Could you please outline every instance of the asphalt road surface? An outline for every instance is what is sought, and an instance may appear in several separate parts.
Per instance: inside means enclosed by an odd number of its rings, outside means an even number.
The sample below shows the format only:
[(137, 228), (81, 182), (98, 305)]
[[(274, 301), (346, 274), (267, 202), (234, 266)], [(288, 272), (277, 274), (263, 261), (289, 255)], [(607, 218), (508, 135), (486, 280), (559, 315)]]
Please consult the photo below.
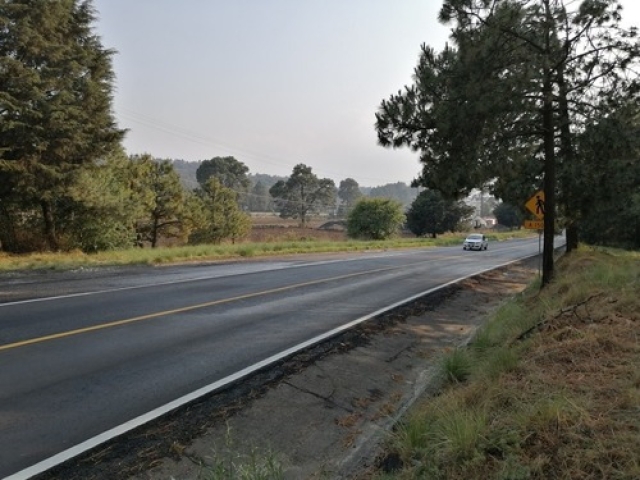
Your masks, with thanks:
[(147, 414), (173, 408), (175, 400), (187, 398), (195, 392), (214, 388), (237, 375), (332, 330), (454, 280), (538, 253), (538, 238), (490, 243), (488, 251), (472, 252), (456, 247), (336, 255), (190, 266), (99, 269), (52, 274), (5, 274), (0, 277), (0, 477), (26, 478), (72, 454), (81, 445), (100, 443), (106, 431), (112, 436), (143, 420)]

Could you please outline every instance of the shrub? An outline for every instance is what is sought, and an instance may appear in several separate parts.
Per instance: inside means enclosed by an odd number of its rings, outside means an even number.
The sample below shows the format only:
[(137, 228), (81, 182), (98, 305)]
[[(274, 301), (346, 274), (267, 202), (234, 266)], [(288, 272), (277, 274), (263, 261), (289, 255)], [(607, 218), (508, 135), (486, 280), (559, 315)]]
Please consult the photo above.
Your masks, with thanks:
[(347, 224), (347, 232), (350, 237), (354, 238), (380, 240), (388, 239), (398, 232), (404, 221), (405, 217), (402, 211), (402, 205), (398, 202), (394, 200), (383, 198), (369, 198), (360, 200), (355, 206), (348, 217)]

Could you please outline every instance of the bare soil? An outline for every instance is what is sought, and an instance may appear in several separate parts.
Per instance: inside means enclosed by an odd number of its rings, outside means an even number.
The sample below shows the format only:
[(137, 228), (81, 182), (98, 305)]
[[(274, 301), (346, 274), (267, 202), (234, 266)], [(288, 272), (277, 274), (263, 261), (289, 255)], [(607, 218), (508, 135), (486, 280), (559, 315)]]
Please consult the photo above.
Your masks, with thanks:
[(211, 473), (217, 466), (274, 459), (283, 468), (286, 479), (365, 479), (376, 470), (378, 459), (383, 458), (384, 441), (401, 415), (418, 399), (439, 391), (438, 362), (443, 352), (469, 341), (477, 327), (506, 299), (523, 290), (537, 274), (537, 261), (533, 259), (478, 276), (391, 311), (323, 344), (312, 348), (219, 392), (213, 394), (42, 475), (39, 479), (177, 479), (214, 478)]

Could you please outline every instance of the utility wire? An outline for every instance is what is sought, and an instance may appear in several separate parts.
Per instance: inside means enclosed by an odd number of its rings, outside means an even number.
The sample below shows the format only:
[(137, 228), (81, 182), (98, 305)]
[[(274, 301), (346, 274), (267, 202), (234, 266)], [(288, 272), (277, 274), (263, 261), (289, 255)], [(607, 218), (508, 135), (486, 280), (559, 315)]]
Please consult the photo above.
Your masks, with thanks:
[[(284, 167), (292, 171), (294, 165), (301, 162), (280, 162), (270, 155), (237, 148), (226, 145), (210, 137), (201, 135), (194, 132), (169, 123), (163, 122), (149, 116), (135, 112), (126, 108), (121, 108), (117, 111), (121, 117), (138, 124), (183, 138), (192, 142), (224, 149), (230, 152), (236, 152), (240, 155), (246, 156), (256, 161), (279, 167)], [(329, 171), (322, 169), (317, 169), (320, 173), (340, 178), (352, 178), (353, 176), (339, 172)], [(358, 175), (359, 178), (371, 181), (388, 183), (388, 179), (377, 178)]]

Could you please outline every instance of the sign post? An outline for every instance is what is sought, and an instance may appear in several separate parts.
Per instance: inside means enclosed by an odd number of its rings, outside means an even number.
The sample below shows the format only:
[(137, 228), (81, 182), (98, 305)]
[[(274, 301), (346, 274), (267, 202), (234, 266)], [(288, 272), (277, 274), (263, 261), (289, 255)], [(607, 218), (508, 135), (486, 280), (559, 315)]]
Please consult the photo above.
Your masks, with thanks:
[[(541, 248), (542, 233), (544, 229), (545, 199), (544, 190), (539, 190), (525, 203), (525, 207), (536, 217), (536, 220), (525, 220), (523, 226), (527, 229), (533, 229), (538, 230), (539, 236), (539, 254), (542, 263)], [(539, 275), (541, 275), (541, 263), (539, 266)]]

